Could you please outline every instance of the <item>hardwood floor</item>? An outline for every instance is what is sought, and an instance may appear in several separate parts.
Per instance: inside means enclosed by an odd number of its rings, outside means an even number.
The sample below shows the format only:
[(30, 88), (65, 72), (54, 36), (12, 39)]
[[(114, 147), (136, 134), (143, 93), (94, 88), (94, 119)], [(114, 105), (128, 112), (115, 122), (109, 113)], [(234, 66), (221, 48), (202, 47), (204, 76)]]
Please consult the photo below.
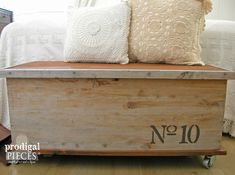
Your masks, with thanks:
[(223, 136), (223, 145), (228, 152), (228, 155), (224, 156), (218, 156), (216, 161), (214, 167), (208, 170), (204, 168), (201, 164), (201, 157), (154, 157), (148, 158), (138, 157), (134, 158), (132, 157), (128, 158), (122, 157), (87, 157), (65, 156), (41, 157), (39, 161), (35, 164), (23, 164), (7, 166), (0, 164), (0, 175), (128, 175), (188, 175), (235, 175), (235, 139), (232, 139), (227, 136)]

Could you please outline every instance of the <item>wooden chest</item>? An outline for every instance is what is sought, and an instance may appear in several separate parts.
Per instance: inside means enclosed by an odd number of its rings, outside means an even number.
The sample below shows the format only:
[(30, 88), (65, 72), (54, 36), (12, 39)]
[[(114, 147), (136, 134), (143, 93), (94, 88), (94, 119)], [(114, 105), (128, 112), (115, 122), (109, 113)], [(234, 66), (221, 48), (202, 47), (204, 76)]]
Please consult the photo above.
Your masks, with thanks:
[(34, 62), (6, 69), (4, 73), (7, 78), (12, 137), (13, 143), (19, 136), (26, 138), (29, 144), (40, 143), (41, 153), (88, 155), (168, 156), (173, 155), (204, 155), (222, 154), (226, 153), (221, 148), (221, 141), (227, 80), (235, 78), (234, 73), (210, 66), (182, 66), (147, 64), (114, 65), (110, 64), (80, 64), (57, 62)]

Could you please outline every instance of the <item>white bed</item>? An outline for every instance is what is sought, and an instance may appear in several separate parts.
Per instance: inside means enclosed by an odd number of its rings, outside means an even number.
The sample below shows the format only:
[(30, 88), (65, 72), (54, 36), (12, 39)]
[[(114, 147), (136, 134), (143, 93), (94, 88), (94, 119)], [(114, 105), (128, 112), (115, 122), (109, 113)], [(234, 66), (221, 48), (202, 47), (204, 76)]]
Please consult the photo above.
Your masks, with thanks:
[[(64, 12), (47, 12), (49, 13), (42, 12), (44, 13), (31, 14), (30, 17), (23, 21), (18, 22), (14, 22), (5, 27), (1, 34), (0, 43), (0, 68), (7, 67), (32, 61), (39, 60), (63, 60), (63, 46), (65, 34), (65, 28), (66, 24), (65, 17), (66, 16)], [(7, 99), (6, 93), (5, 80), (0, 79), (0, 121), (5, 127), (10, 128)]]
[[(201, 42), (202, 48), (202, 57), (204, 61), (208, 64), (212, 64), (229, 70), (235, 71), (235, 21), (212, 20), (207, 21), (206, 31), (203, 33)], [(235, 81), (229, 81), (227, 90), (228, 90), (225, 110), (224, 131), (225, 133), (229, 133), (231, 136), (235, 137)]]
[(50, 18), (45, 18), (40, 15), (41, 17), (34, 20), (29, 20), (17, 22), (13, 22), (13, 23), (5, 27), (1, 34), (0, 47), (0, 65), (1, 67), (14, 65), (30, 61), (39, 60), (63, 60), (63, 45), (65, 33), (65, 19), (61, 18), (61, 20), (57, 19), (53, 20), (53, 16), (51, 14)]
[[(55, 18), (47, 18), (43, 19), (31, 20), (19, 23), (15, 22), (7, 26), (2, 33), (0, 41), (0, 66), (5, 67), (36, 60), (63, 60), (63, 46), (65, 34), (66, 23), (65, 18), (59, 18), (59, 20), (55, 20)], [(208, 20), (206, 30), (202, 37), (202, 47), (203, 49), (202, 54), (203, 60), (207, 63), (215, 65), (235, 71), (235, 22), (227, 21)], [(228, 88), (228, 95), (226, 105), (224, 132), (229, 133), (235, 137), (235, 82), (230, 80)], [(1, 89), (3, 91), (0, 98), (3, 99), (0, 111), (3, 125), (9, 128), (9, 119), (7, 106), (6, 93), (3, 84), (5, 83), (1, 83), (0, 91)]]

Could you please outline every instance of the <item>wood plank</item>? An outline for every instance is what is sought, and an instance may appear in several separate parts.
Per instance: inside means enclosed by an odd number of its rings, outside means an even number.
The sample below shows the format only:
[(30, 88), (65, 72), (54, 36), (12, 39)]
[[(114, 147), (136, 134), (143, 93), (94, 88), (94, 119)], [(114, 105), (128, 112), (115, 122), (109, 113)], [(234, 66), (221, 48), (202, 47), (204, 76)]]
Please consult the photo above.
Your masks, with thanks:
[[(226, 81), (221, 81), (209, 80), (205, 81), (199, 80), (157, 80), (135, 79), (23, 79), (7, 79), (8, 88), (13, 142), (19, 136), (24, 136), (28, 138), (29, 143), (40, 143), (42, 149), (89, 150), (201, 150), (215, 150), (220, 148), (226, 89)], [(198, 134), (196, 126), (200, 129), (200, 138), (196, 139)], [(181, 133), (186, 126), (187, 134)], [(156, 128), (159, 132), (161, 137), (156, 135)], [(164, 134), (164, 142), (160, 139)], [(182, 141), (183, 136), (186, 137), (186, 141)], [(191, 127), (190, 135), (188, 133)], [(167, 129), (167, 133), (163, 134)]]
[(148, 64), (140, 63), (132, 64), (134, 63), (122, 65), (120, 64), (107, 64), (87, 63), (68, 63), (60, 61), (35, 61), (37, 62), (32, 62), (8, 68), (9, 69), (148, 69), (167, 70), (194, 70), (213, 71), (226, 71), (223, 69), (208, 65), (202, 66), (193, 66), (179, 65), (159, 64)]
[(235, 147), (234, 140), (229, 137), (223, 137), (223, 144), (228, 152), (228, 156), (217, 156), (214, 166), (209, 170), (205, 169), (202, 165), (202, 160), (199, 156), (191, 157), (101, 157), (93, 156), (89, 157), (85, 156), (65, 156), (39, 157), (39, 161), (35, 164), (20, 164), (16, 166), (11, 167), (7, 167), (0, 164), (1, 174), (5, 175), (12, 174), (12, 170), (14, 167), (14, 171), (21, 172), (24, 174), (28, 174), (39, 175), (43, 174), (70, 175), (76, 175), (74, 174), (83, 175), (127, 175), (172, 175), (202, 175), (206, 174), (213, 175), (233, 175), (235, 171), (235, 165), (234, 167), (235, 157)]
[(80, 69), (62, 70), (63, 69), (53, 70), (50, 69), (46, 70), (16, 70), (13, 69), (9, 70), (4, 70), (2, 74), (3, 77), (12, 78), (65, 78), (69, 79), (74, 78), (81, 78), (85, 79), (87, 78), (114, 79), (122, 78), (123, 79), (168, 79), (172, 80), (176, 79), (181, 80), (179, 79), (192, 80), (235, 80), (235, 73), (226, 71), (226, 72), (217, 72), (212, 71), (208, 72), (188, 71), (174, 71), (170, 70), (168, 71), (164, 70), (158, 71), (160, 70), (152, 70), (154, 71), (146, 70), (107, 70), (92, 70), (88, 69), (84, 70)]
[(43, 150), (37, 151), (38, 153), (48, 155), (77, 155), (96, 156), (142, 156), (146, 157), (163, 156), (191, 156), (210, 155), (225, 155), (228, 153), (223, 149), (225, 148), (221, 148), (217, 150), (195, 150), (197, 151), (191, 150), (178, 150), (158, 151), (148, 151), (150, 150), (142, 151), (120, 151), (116, 150), (108, 151), (91, 151), (87, 150), (83, 151), (75, 150)]
[(8, 78), (122, 78), (129, 79), (127, 78), (138, 79), (143, 79), (141, 78), (150, 79), (215, 79), (213, 80), (235, 79), (235, 72), (225, 70), (211, 66), (181, 66), (171, 65), (149, 64), (130, 64), (126, 65), (112, 64), (90, 64), (55, 62), (34, 62), (6, 69), (4, 71), (0, 71), (0, 75), (1, 74)]
[(11, 132), (6, 128), (2, 125), (0, 123), (0, 142), (8, 138), (11, 134)]
[(13, 70), (4, 70), (2, 74), (3, 77), (12, 78), (65, 78), (69, 79), (76, 78), (81, 78), (85, 79), (87, 78), (114, 79), (120, 79), (118, 78), (127, 79), (168, 79), (172, 80), (176, 79), (181, 80), (179, 79), (192, 80), (235, 80), (235, 72), (215, 72), (211, 71), (209, 72), (187, 71), (166, 71), (164, 70), (160, 71), (156, 70), (152, 71), (148, 70), (96, 70), (64, 70), (60, 69), (56, 70), (17, 70), (11, 69)]
[(1, 162), (7, 165), (8, 164), (6, 160), (5, 145), (6, 144), (10, 144), (11, 142), (11, 134), (9, 130), (0, 124), (0, 162)]

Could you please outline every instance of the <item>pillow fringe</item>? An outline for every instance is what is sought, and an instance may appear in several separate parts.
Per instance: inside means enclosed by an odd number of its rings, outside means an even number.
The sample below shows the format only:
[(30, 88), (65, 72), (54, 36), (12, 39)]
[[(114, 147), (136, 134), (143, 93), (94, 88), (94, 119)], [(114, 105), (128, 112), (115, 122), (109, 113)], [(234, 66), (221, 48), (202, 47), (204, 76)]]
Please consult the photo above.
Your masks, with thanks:
[(213, 8), (212, 5), (213, 7), (212, 2), (211, 0), (199, 0), (202, 2), (202, 6), (205, 12), (205, 14), (207, 14), (211, 12)]

